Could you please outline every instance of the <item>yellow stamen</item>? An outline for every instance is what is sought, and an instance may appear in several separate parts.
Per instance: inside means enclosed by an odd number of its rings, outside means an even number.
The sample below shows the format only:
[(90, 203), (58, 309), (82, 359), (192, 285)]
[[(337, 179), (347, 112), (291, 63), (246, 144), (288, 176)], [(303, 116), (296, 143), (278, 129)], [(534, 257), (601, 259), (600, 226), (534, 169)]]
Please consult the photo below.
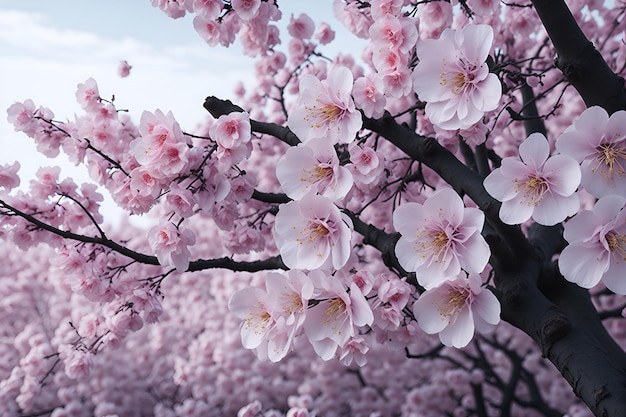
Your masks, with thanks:
[(515, 192), (523, 192), (523, 197), (527, 200), (529, 205), (538, 206), (543, 199), (549, 188), (547, 180), (543, 178), (539, 177), (528, 177), (525, 182), (521, 183), (517, 180), (515, 180)]
[(256, 312), (251, 307), (248, 317), (244, 320), (244, 324), (247, 329), (251, 328), (254, 329), (254, 333), (258, 335), (263, 333), (267, 327), (271, 320), (271, 316), (263, 304), (258, 301), (255, 306)]
[(614, 260), (618, 263), (621, 261), (626, 261), (626, 234), (618, 234), (612, 231), (606, 234), (606, 238), (608, 245)]
[(623, 141), (621, 146), (614, 143), (608, 143), (599, 145), (596, 149), (598, 155), (593, 159), (598, 163), (592, 170), (592, 172), (596, 172), (600, 168), (600, 175), (608, 180), (615, 180), (615, 177), (620, 177), (626, 173), (624, 162), (626, 159), (626, 147)]
[[(442, 255), (444, 255), (448, 248), (450, 243), (450, 240), (445, 230), (440, 229), (438, 230), (427, 230), (418, 234), (419, 245), (415, 248), (416, 252), (421, 253), (422, 258), (433, 257), (435, 262), (440, 262)], [(423, 235), (425, 238), (421, 239)]]
[(447, 298), (440, 306), (437, 311), (442, 317), (442, 319), (446, 319), (453, 322), (463, 309), (465, 307), (466, 301), (469, 296), (469, 291), (462, 289), (449, 289)]

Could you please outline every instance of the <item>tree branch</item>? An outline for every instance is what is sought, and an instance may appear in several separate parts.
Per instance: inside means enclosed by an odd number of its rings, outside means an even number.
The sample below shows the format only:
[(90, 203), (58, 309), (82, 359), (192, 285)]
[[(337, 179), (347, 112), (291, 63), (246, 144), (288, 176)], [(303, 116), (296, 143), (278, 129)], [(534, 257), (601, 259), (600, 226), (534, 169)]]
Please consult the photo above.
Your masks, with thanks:
[[(156, 256), (148, 255), (134, 251), (114, 241), (107, 238), (88, 236), (74, 233), (69, 231), (61, 230), (42, 221), (33, 216), (23, 212), (0, 200), (0, 206), (9, 210), (8, 215), (16, 215), (39, 228), (66, 239), (103, 246), (142, 264), (153, 265), (160, 265)], [(231, 258), (225, 257), (214, 259), (201, 259), (190, 262), (187, 272), (218, 268), (241, 272), (256, 272), (264, 270), (287, 269), (279, 255), (262, 260), (252, 261), (235, 261)]]
[(553, 44), (557, 54), (555, 64), (563, 73), (566, 78), (577, 90), (587, 106), (599, 105), (605, 109), (611, 114), (618, 110), (626, 109), (626, 91), (624, 87), (624, 79), (615, 74), (608, 66), (598, 51), (583, 33), (563, 0), (531, 0)]

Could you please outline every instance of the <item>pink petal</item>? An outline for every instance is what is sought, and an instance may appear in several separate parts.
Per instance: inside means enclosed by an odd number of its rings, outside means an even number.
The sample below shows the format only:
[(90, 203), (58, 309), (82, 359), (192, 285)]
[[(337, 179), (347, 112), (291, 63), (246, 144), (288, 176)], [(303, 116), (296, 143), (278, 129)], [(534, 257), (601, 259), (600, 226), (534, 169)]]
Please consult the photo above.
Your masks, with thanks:
[(531, 217), (539, 224), (547, 226), (551, 226), (561, 222), (567, 218), (577, 213), (580, 207), (578, 194), (573, 194), (566, 197), (555, 195), (546, 195), (541, 202), (535, 209)]
[(559, 268), (564, 278), (584, 288), (592, 288), (599, 282), (602, 276), (609, 266), (609, 254), (604, 249), (599, 242), (587, 244), (573, 242), (562, 251), (558, 261)]
[(539, 168), (545, 163), (549, 155), (549, 145), (547, 140), (543, 134), (539, 133), (532, 133), (527, 139), (523, 141), (519, 148), (519, 154), (522, 161), (533, 168)]
[(454, 322), (449, 325), (439, 333), (440, 340), (444, 345), (459, 348), (465, 347), (473, 338), (475, 328), (472, 313), (470, 309), (466, 307), (459, 313)]

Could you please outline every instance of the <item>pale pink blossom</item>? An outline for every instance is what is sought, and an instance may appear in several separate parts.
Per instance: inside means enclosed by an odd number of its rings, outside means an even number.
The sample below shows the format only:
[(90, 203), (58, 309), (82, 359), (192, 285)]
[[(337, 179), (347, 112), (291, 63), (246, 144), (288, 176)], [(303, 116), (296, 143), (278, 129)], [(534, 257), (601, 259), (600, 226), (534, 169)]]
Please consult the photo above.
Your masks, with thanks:
[(18, 175), (18, 172), (20, 168), (20, 163), (16, 161), (11, 165), (0, 165), (0, 188), (8, 191), (20, 185), (20, 179)]
[(306, 317), (308, 302), (313, 294), (314, 288), (312, 282), (302, 271), (292, 270), (285, 275), (269, 271), (265, 278), (265, 291), (256, 287), (247, 287), (238, 291), (230, 298), (228, 306), (230, 311), (243, 321), (241, 329), (241, 338), (243, 346), (248, 349), (254, 349), (257, 356), (261, 359), (268, 359), (274, 362), (278, 362), (285, 357), (292, 347), (294, 338), (302, 327)]
[(377, 180), (384, 169), (384, 157), (381, 153), (376, 151), (372, 148), (367, 146), (362, 147), (353, 142), (349, 147), (350, 161), (352, 164), (348, 165), (348, 169), (350, 170), (355, 181), (365, 184), (370, 184)]
[(345, 265), (349, 259), (351, 247), (352, 224), (347, 216), (343, 215), (330, 199), (319, 195), (308, 194), (300, 200), (281, 205), (275, 219), (274, 232), (275, 241), (284, 262), (289, 268), (314, 270), (323, 267), (327, 263), (335, 269), (339, 269)]
[(189, 155), (189, 151), (190, 149), (186, 143), (182, 142), (173, 143), (165, 142), (161, 148), (158, 159), (156, 161), (158, 172), (167, 177), (175, 177), (187, 172), (190, 164)]
[(362, 270), (358, 271), (351, 276), (350, 281), (357, 285), (363, 294), (366, 298), (372, 291), (374, 286), (374, 278), (370, 271)]
[(419, 283), (427, 289), (436, 287), (446, 280), (455, 278), (462, 269), (470, 273), (480, 274), (490, 258), (490, 249), (481, 234), (485, 216), (479, 209), (472, 207), (465, 207), (462, 200), (455, 191), (449, 188), (445, 188), (436, 192), (423, 203), (406, 203), (396, 208), (393, 214), (393, 223), (396, 230), (401, 233), (401, 239), (397, 242), (395, 251), (400, 263), (405, 270), (416, 272)]
[(494, 14), (497, 14), (500, 8), (500, 0), (467, 0), (467, 5), (471, 10), (473, 12), (480, 16), (490, 16)]
[(178, 227), (169, 221), (154, 227), (148, 232), (148, 242), (153, 252), (155, 253), (160, 264), (164, 266), (174, 266), (178, 272), (184, 272), (188, 269), (190, 253), (187, 246), (195, 244), (195, 235), (191, 230)]
[(425, 112), (433, 124), (447, 130), (466, 129), (482, 119), (485, 112), (493, 110), (498, 106), (502, 91), (500, 82), (495, 74), (491, 74), (486, 63), (493, 40), (493, 29), (487, 25), (469, 24), (460, 30), (446, 29), (438, 40), (427, 39), (417, 43), (416, 52), (420, 60), (413, 73), (413, 86), (420, 99), (427, 102)]
[(251, 132), (250, 119), (248, 114), (244, 112), (233, 112), (229, 114), (220, 116), (213, 124), (211, 127), (209, 135), (220, 146), (231, 149), (251, 140)]
[(347, 67), (337, 67), (330, 70), (326, 80), (321, 81), (315, 76), (311, 74), (304, 75), (300, 80), (298, 101), (294, 109), (289, 116), (287, 124), (292, 131), (304, 142), (314, 138), (325, 137), (333, 143), (351, 143), (362, 125), (361, 115), (356, 109), (351, 95), (353, 83), (353, 74)]
[(380, 73), (382, 82), (385, 87), (385, 95), (388, 97), (399, 98), (408, 96), (412, 94), (412, 79), (410, 70), (404, 66), (399, 66), (392, 71)]
[(227, 233), (223, 242), (225, 247), (233, 253), (236, 254), (246, 254), (255, 251), (257, 252), (263, 250), (265, 245), (265, 241), (263, 235), (260, 230), (247, 226), (248, 225), (239, 227), (235, 225), (234, 229)]
[(418, 6), (417, 15), (420, 21), (419, 33), (421, 38), (424, 39), (438, 38), (444, 30), (451, 26), (453, 19), (453, 7), (451, 2), (434, 1), (436, 2), (428, 2)]
[(370, 348), (370, 345), (365, 340), (364, 336), (357, 335), (349, 340), (340, 350), (339, 357), (340, 362), (345, 366), (350, 366), (354, 362), (357, 366), (362, 367), (367, 363), (367, 359), (366, 355)]
[(549, 156), (549, 145), (547, 140), (541, 133), (532, 133), (519, 147), (519, 157), (508, 157), (503, 159), (501, 167), (490, 173), (484, 181), (486, 191), (502, 203), (499, 213), (502, 221), (508, 224), (520, 224), (528, 220), (532, 215), (533, 220), (542, 225), (554, 225), (575, 214), (579, 208), (579, 197), (575, 192), (580, 182), (581, 175), (579, 166), (574, 159), (566, 155), (559, 155)]
[(626, 283), (624, 279), (626, 270), (626, 197), (614, 195), (608, 195), (600, 198), (591, 211), (587, 210), (582, 211), (564, 224), (564, 238), (570, 243), (561, 253), (558, 263), (560, 271), (567, 280), (585, 288), (592, 288), (602, 280), (606, 287), (618, 294), (626, 295)]
[[(160, 163), (160, 159), (164, 157), (163, 152), (167, 149), (169, 145), (185, 144), (189, 144), (189, 140), (185, 138), (179, 125), (170, 111), (166, 114), (157, 109), (153, 114), (145, 110), (140, 118), (139, 133), (141, 136), (132, 141), (130, 145), (130, 152), (141, 165), (148, 165), (155, 164), (157, 170)], [(184, 152), (181, 147), (180, 152)]]
[(395, 277), (387, 277), (378, 289), (378, 297), (380, 302), (390, 304), (393, 308), (399, 312), (407, 305), (410, 296), (412, 292), (412, 288), (406, 281), (400, 280)]
[(30, 137), (34, 136), (39, 126), (39, 122), (36, 118), (37, 113), (34, 102), (32, 100), (28, 99), (21, 103), (13, 103), (7, 110), (7, 120), (14, 126), (14, 130), (23, 132)]
[(92, 111), (97, 110), (100, 106), (100, 99), (99, 90), (96, 82), (93, 78), (89, 78), (83, 83), (78, 84), (76, 93), (75, 93), (77, 101), (85, 111)]
[(281, 158), (276, 167), (276, 175), (285, 193), (292, 199), (299, 200), (309, 193), (322, 195), (334, 201), (343, 199), (353, 185), (352, 175), (346, 167), (340, 165), (336, 152), (332, 144), (325, 138), (316, 138), (298, 146), (290, 148)]
[(244, 112), (233, 112), (229, 114), (220, 116), (213, 124), (210, 129), (209, 135), (218, 145), (217, 155), (219, 159), (223, 160), (227, 165), (231, 166), (240, 162), (244, 159), (249, 156), (251, 150), (250, 146), (251, 134), (250, 119), (248, 114)]
[(381, 48), (387, 48), (405, 54), (409, 52), (409, 50), (415, 46), (418, 36), (414, 19), (405, 17), (399, 18), (390, 14), (387, 14), (375, 20), (369, 29), (370, 36), (375, 45)]
[(315, 351), (323, 360), (329, 360), (335, 356), (337, 349), (345, 347), (357, 334), (357, 328), (372, 325), (374, 318), (371, 308), (367, 301), (356, 284), (352, 283), (348, 290), (337, 280), (330, 276), (326, 276), (321, 281), (323, 291), (318, 297), (323, 300), (308, 310), (304, 326), (305, 332)]
[(64, 344), (59, 347), (59, 356), (65, 367), (65, 372), (67, 376), (73, 379), (84, 377), (88, 375), (93, 363), (93, 354), (84, 348), (79, 348), (73, 345)]
[(195, 202), (193, 198), (193, 195), (190, 190), (182, 188), (172, 185), (165, 198), (167, 204), (176, 214), (182, 218), (191, 217), (194, 213)]
[(193, 0), (193, 9), (196, 14), (201, 16), (208, 20), (217, 19), (220, 15), (224, 7), (224, 3), (220, 0)]
[(609, 116), (606, 110), (598, 106), (592, 106), (585, 110), (569, 129), (565, 131), (556, 141), (556, 150), (573, 158), (581, 164), (582, 176), (581, 184), (588, 192), (596, 197), (601, 197), (608, 194), (615, 194), (626, 196), (626, 111), (620, 110)]
[(192, 12), (192, 0), (151, 0), (152, 7), (157, 7), (159, 8), (170, 17), (176, 19), (185, 16), (186, 12)]
[(304, 40), (310, 39), (313, 35), (315, 30), (315, 24), (311, 18), (305, 13), (302, 13), (295, 19), (292, 13), (289, 23), (287, 27), (288, 32), (292, 37)]
[(465, 347), (472, 339), (475, 331), (482, 333), (487, 333), (493, 330), (500, 320), (500, 304), (492, 292), (483, 288), (479, 276), (470, 274), (467, 278), (460, 276), (453, 280), (445, 281), (439, 286), (424, 292), (413, 305), (413, 313), (421, 329), (428, 334), (438, 333), (441, 341), (444, 345), (460, 348)]
[(261, 4), (261, 0), (232, 0), (231, 3), (233, 9), (241, 19), (247, 21), (252, 19), (256, 17), (259, 13), (259, 9)]
[(333, 11), (334, 17), (338, 20), (351, 32), (360, 38), (367, 39), (369, 34), (368, 33), (369, 28), (372, 24), (373, 20), (369, 13), (364, 13), (361, 9), (358, 2), (351, 2), (347, 3), (341, 0), (333, 0)]
[(317, 41), (322, 45), (328, 44), (334, 40), (335, 36), (335, 32), (326, 22), (321, 22), (318, 26), (317, 30), (314, 36)]
[(210, 46), (214, 46), (221, 44), (225, 46), (229, 46), (226, 30), (223, 24), (217, 21), (212, 18), (208, 18), (201, 15), (196, 15), (193, 20), (193, 24), (194, 28), (201, 38)]
[(156, 198), (160, 193), (161, 187), (165, 185), (164, 177), (151, 169), (143, 166), (139, 166), (130, 172), (130, 190), (132, 194), (143, 196), (150, 196)]
[(259, 416), (263, 408), (261, 403), (259, 400), (255, 400), (240, 409), (237, 414), (237, 417), (254, 417)]
[(373, 19), (379, 19), (383, 18), (388, 15), (396, 16), (400, 14), (403, 6), (403, 0), (371, 0), (370, 3), (370, 12)]
[(355, 104), (358, 108), (362, 110), (366, 117), (371, 118), (378, 118), (382, 117), (386, 103), (386, 98), (384, 94), (384, 85), (381, 78), (375, 75), (369, 75), (367, 76), (358, 78), (354, 84), (353, 93)]
[(125, 60), (124, 60), (119, 63), (117, 71), (119, 76), (123, 78), (127, 77), (130, 73), (130, 71), (132, 68), (132, 66), (128, 64), (129, 63)]

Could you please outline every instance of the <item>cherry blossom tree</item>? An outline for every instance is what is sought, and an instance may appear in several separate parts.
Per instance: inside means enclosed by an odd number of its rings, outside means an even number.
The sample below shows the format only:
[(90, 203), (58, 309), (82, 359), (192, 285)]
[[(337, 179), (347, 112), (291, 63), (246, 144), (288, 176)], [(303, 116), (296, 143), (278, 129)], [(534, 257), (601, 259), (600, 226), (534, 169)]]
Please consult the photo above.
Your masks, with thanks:
[[(182, 131), (173, 109), (146, 109), (138, 122), (116, 107), (112, 93), (94, 79), (78, 80), (75, 96), (83, 111), (70, 120), (25, 97), (7, 109), (8, 121), (50, 159), (62, 153), (88, 170), (92, 183), (78, 184), (57, 166), (41, 167), (29, 184), (21, 183), (19, 160), (0, 169), (0, 416), (45, 416), (462, 416), (623, 416), (626, 409), (626, 283), (626, 93), (622, 76), (626, 73), (625, 2), (542, 0), (514, 3), (494, 1), (333, 0), (334, 22), (316, 22), (305, 13), (283, 17), (278, 0), (152, 0), (152, 4), (174, 19), (193, 13), (193, 26), (209, 48), (241, 43), (246, 54), (256, 58), (256, 82), (238, 89), (232, 100), (206, 95), (207, 118), (195, 132)], [(367, 44), (361, 54), (326, 56), (325, 47), (335, 39), (334, 25), (342, 25)], [(130, 216), (143, 215), (151, 225), (143, 229), (122, 217), (115, 226), (105, 226), (100, 207), (105, 194)], [(118, 73), (132, 81), (131, 65), (123, 60)]]

